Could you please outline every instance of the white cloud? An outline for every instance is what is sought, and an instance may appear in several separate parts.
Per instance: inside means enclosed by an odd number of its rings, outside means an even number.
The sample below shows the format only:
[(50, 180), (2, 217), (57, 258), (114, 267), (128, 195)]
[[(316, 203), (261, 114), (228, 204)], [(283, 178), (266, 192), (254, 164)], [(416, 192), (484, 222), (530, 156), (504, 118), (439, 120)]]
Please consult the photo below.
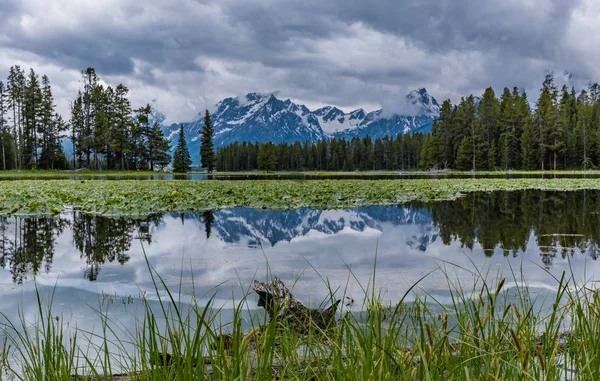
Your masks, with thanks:
[(60, 112), (66, 114), (79, 85), (79, 70), (93, 66), (106, 83), (113, 85), (122, 82), (130, 88), (134, 107), (153, 101), (167, 116), (167, 122), (190, 121), (201, 109), (210, 108), (222, 98), (252, 92), (280, 91), (281, 96), (315, 107), (330, 103), (347, 110), (359, 107), (370, 109), (401, 98), (413, 88), (425, 87), (440, 101), (446, 98), (456, 101), (472, 92), (478, 94), (491, 85), (499, 92), (505, 87), (518, 86), (536, 95), (546, 70), (568, 71), (574, 75), (572, 82), (578, 85), (600, 80), (600, 71), (595, 64), (598, 60), (600, 6), (594, 0), (534, 0), (522, 1), (428, 0), (401, 2), (382, 0), (366, 3), (335, 0), (327, 2), (313, 0), (284, 2), (249, 0), (200, 1), (190, 0), (160, 1), (109, 0), (105, 1), (60, 0), (7, 0), (0, 5), (0, 14), (5, 22), (0, 32), (0, 69), (6, 73), (11, 65), (20, 64), (50, 76)]

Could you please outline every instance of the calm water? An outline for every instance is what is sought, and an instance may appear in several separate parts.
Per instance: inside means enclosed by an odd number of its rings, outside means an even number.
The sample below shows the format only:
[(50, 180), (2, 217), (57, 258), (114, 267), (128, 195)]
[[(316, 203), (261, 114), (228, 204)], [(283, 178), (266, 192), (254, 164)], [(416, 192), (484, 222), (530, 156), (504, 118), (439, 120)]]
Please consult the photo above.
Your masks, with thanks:
[(296, 280), (295, 294), (307, 303), (318, 304), (327, 297), (321, 277), (329, 279), (333, 287), (347, 288), (347, 292), (360, 302), (361, 284), (368, 284), (375, 262), (377, 266), (377, 284), (387, 301), (398, 300), (411, 285), (431, 270), (439, 270), (421, 282), (421, 289), (442, 299), (448, 296), (446, 277), (440, 276), (442, 271), (454, 274), (467, 283), (472, 277), (466, 269), (491, 269), (492, 274), (510, 268), (527, 274), (526, 283), (540, 290), (551, 290), (556, 286), (549, 274), (558, 274), (571, 267), (579, 281), (594, 281), (598, 264), (600, 232), (600, 191), (556, 192), (526, 191), (509, 193), (473, 194), (455, 201), (432, 203), (413, 203), (391, 207), (368, 207), (349, 210), (301, 210), (286, 212), (258, 211), (244, 208), (194, 214), (155, 216), (146, 220), (111, 219), (74, 213), (52, 218), (0, 218), (0, 305), (3, 311), (10, 310), (34, 292), (34, 279), (39, 287), (55, 288), (57, 298), (67, 297), (62, 303), (70, 310), (77, 310), (107, 295), (138, 298), (141, 292), (155, 299), (145, 257), (170, 286), (201, 296), (212, 295), (219, 284), (219, 302), (226, 303), (232, 295), (241, 296), (253, 279), (265, 279), (268, 265), (270, 272), (290, 284)]

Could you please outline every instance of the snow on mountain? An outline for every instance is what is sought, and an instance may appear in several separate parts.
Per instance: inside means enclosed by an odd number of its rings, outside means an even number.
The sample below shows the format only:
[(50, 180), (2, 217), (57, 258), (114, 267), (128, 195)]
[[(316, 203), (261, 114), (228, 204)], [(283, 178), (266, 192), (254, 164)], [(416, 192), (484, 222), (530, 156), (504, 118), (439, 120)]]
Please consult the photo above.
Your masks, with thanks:
[(435, 98), (430, 95), (425, 88), (420, 88), (412, 91), (407, 95), (407, 99), (409, 103), (415, 107), (417, 111), (417, 115), (427, 116), (431, 116), (435, 117), (439, 116), (440, 106)]
[(357, 110), (347, 114), (335, 107), (327, 106), (317, 110), (313, 114), (318, 118), (320, 126), (326, 134), (331, 135), (335, 134), (336, 132), (353, 129), (358, 127), (364, 118), (364, 116), (361, 117)]
[(242, 101), (238, 98), (227, 98), (216, 105), (217, 110), (212, 114), (215, 131), (215, 144), (220, 147), (234, 142), (251, 141), (265, 142), (270, 141), (276, 143), (302, 141), (319, 141), (327, 138), (320, 126), (317, 118), (304, 105), (297, 105), (289, 100), (284, 101), (277, 99), (274, 94), (266, 95), (250, 93)]
[(398, 109), (403, 111), (390, 111), (382, 109), (367, 113), (362, 109), (353, 111), (350, 116), (352, 127), (336, 131), (333, 135), (340, 138), (350, 139), (354, 137), (362, 138), (369, 136), (373, 139), (382, 138), (386, 136), (392, 136), (417, 132), (430, 132), (432, 125), (434, 119), (439, 116), (440, 106), (436, 99), (431, 96), (425, 88), (420, 88), (409, 93), (403, 101), (398, 103)]
[[(312, 142), (333, 138), (342, 138), (351, 139), (355, 137), (363, 138), (369, 136), (374, 139), (416, 132), (429, 132), (433, 121), (439, 114), (440, 104), (423, 88), (411, 91), (404, 99), (399, 100), (396, 111), (383, 109), (370, 112), (360, 109), (347, 113), (334, 106), (328, 106), (312, 111), (305, 106), (297, 104), (288, 99), (280, 100), (273, 94), (250, 93), (243, 97), (231, 97), (218, 102), (212, 115), (215, 132), (214, 142), (216, 147), (228, 145), (235, 142), (271, 142), (275, 143)], [(196, 139), (203, 125), (204, 113), (200, 113), (192, 122), (183, 124), (193, 164), (199, 163), (200, 140)], [(164, 127), (164, 134), (170, 140), (173, 150), (177, 142), (179, 124)]]
[(274, 246), (281, 242), (287, 242), (316, 233), (328, 235), (338, 234), (343, 231), (354, 231), (363, 232), (369, 229), (382, 232), (384, 225), (389, 224), (393, 226), (406, 225), (419, 225), (425, 228), (419, 236), (410, 237), (409, 244), (413, 247), (424, 251), (429, 244), (438, 238), (438, 229), (433, 226), (431, 213), (423, 209), (408, 207), (397, 207), (393, 208), (377, 206), (372, 206), (346, 210), (330, 210), (326, 211), (314, 210), (305, 208), (293, 211), (276, 212), (270, 211), (261, 211), (249, 208), (238, 208), (215, 212), (212, 232), (226, 243), (233, 244), (244, 242), (250, 245), (269, 245)]

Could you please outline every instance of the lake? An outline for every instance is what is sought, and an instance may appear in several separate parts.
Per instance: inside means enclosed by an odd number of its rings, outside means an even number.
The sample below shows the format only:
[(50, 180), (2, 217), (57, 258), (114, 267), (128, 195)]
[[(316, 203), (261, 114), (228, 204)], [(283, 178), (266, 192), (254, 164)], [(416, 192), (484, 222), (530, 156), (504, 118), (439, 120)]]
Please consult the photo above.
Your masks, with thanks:
[[(359, 314), (364, 310), (365, 291), (374, 282), (376, 292), (385, 303), (395, 304), (404, 297), (408, 303), (418, 296), (429, 301), (433, 310), (452, 306), (451, 288), (477, 293), (481, 277), (493, 282), (507, 278), (504, 288), (509, 302), (518, 303), (517, 285), (526, 285), (536, 307), (543, 308), (553, 301), (562, 273), (579, 284), (593, 285), (599, 272), (600, 210), (600, 191), (557, 192), (529, 190), (511, 192), (471, 193), (456, 200), (430, 203), (415, 202), (392, 206), (374, 206), (343, 210), (322, 210), (268, 211), (239, 208), (193, 214), (156, 215), (145, 219), (117, 219), (72, 212), (44, 218), (0, 217), (0, 321), (7, 319), (19, 326), (22, 319), (29, 325), (39, 319), (38, 294), (46, 305), (52, 303), (52, 316), (61, 317), (68, 327), (76, 327), (91, 345), (101, 345), (102, 319), (107, 316), (116, 336), (135, 335), (148, 303), (159, 320), (163, 315), (159, 301), (169, 298), (163, 287), (155, 288), (154, 284), (164, 282), (186, 311), (192, 294), (200, 306), (211, 301), (218, 317), (213, 324), (214, 330), (229, 331), (235, 307), (248, 295), (242, 311), (246, 328), (251, 325), (249, 318), (263, 314), (251, 289), (252, 281), (276, 276), (282, 279), (302, 302), (313, 307), (328, 306), (331, 296), (354, 302), (346, 307)], [(149, 267), (156, 271), (162, 279), (153, 278)]]
[(89, 316), (89, 305), (129, 300), (125, 305), (135, 304), (143, 294), (148, 300), (158, 300), (147, 265), (151, 265), (172, 289), (206, 299), (216, 293), (216, 303), (230, 309), (232, 296), (239, 300), (254, 279), (265, 280), (268, 273), (290, 285), (299, 299), (313, 306), (328, 302), (327, 280), (338, 295), (346, 294), (354, 298), (356, 308), (361, 308), (363, 288), (368, 286), (376, 265), (376, 287), (385, 301), (398, 301), (415, 282), (434, 271), (419, 283), (418, 292), (449, 304), (446, 274), (461, 281), (468, 288), (472, 286), (474, 270), (489, 271), (491, 277), (508, 277), (513, 270), (519, 282), (522, 273), (533, 292), (552, 292), (561, 273), (569, 270), (579, 282), (594, 281), (598, 265), (600, 230), (600, 191), (559, 192), (523, 191), (519, 192), (473, 193), (454, 201), (427, 203), (416, 202), (390, 207), (375, 206), (344, 210), (259, 211), (243, 208), (193, 214), (154, 216), (145, 220), (115, 219), (72, 213), (46, 218), (0, 218), (0, 304), (2, 313), (16, 317), (17, 307), (34, 308), (26, 301), (34, 299), (35, 284), (42, 290), (53, 290), (56, 301), (64, 312), (78, 317), (80, 324)]

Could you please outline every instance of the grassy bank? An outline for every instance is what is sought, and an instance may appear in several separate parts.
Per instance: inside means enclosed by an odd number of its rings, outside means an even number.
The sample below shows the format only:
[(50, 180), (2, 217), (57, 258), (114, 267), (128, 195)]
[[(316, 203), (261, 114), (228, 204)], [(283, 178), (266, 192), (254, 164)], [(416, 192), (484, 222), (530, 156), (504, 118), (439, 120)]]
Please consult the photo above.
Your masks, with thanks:
[[(158, 274), (152, 272), (158, 294), (165, 295), (157, 312), (147, 303), (135, 330), (121, 333), (118, 321), (90, 307), (90, 313), (98, 314), (103, 326), (95, 332), (79, 331), (51, 312), (51, 299), (39, 298), (39, 317), (34, 321), (8, 322), (1, 326), (7, 338), (0, 359), (5, 368), (5, 378), (28, 381), (49, 380), (107, 380), (106, 375), (121, 374), (119, 380), (348, 380), (565, 380), (565, 374), (580, 380), (596, 380), (600, 378), (600, 299), (598, 292), (572, 283), (564, 277), (556, 280), (556, 298), (547, 301), (547, 308), (535, 309), (536, 301), (525, 286), (505, 286), (512, 282), (503, 279), (496, 283), (487, 283), (480, 273), (473, 273), (476, 285), (466, 288), (445, 275), (452, 303), (444, 306), (426, 295), (407, 305), (402, 299), (393, 304), (383, 304), (373, 283), (364, 286), (365, 301), (363, 306), (343, 307), (333, 328), (325, 332), (311, 326), (307, 333), (301, 334), (274, 321), (258, 318), (250, 322), (251, 328), (243, 332), (242, 314), (246, 300), (238, 301), (233, 320), (218, 330), (218, 306), (199, 305), (192, 296), (180, 301), (166, 289)], [(248, 304), (256, 303), (257, 296), (248, 292)], [(515, 295), (517, 302), (508, 303), (508, 294)], [(226, 337), (221, 336), (221, 330), (232, 334)]]
[(89, 214), (143, 216), (151, 213), (192, 212), (238, 207), (277, 210), (292, 210), (304, 207), (322, 209), (345, 208), (373, 205), (392, 205), (410, 201), (450, 200), (470, 192), (512, 191), (531, 189), (554, 191), (569, 191), (587, 189), (600, 190), (600, 179), (443, 179), (433, 180), (325, 180), (303, 181), (282, 180), (216, 181), (135, 181), (131, 180), (113, 181), (29, 180), (0, 181), (0, 215), (51, 215), (72, 207)]

